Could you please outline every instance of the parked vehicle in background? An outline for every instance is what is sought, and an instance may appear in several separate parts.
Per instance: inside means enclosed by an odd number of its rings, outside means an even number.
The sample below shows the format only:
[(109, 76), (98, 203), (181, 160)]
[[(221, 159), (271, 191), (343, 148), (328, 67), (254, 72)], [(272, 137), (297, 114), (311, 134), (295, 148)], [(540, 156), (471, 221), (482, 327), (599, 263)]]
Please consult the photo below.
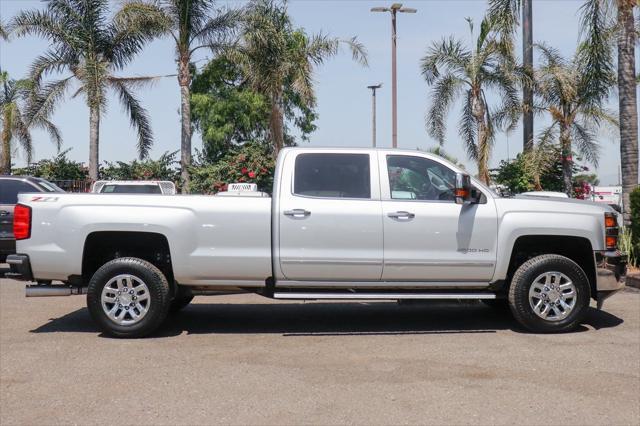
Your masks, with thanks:
[(13, 230), (13, 221), (14, 207), (17, 202), (19, 193), (62, 193), (64, 191), (52, 183), (40, 178), (19, 176), (0, 176), (0, 263), (4, 263), (7, 255), (15, 253), (15, 242)]
[(116, 194), (151, 194), (176, 195), (176, 188), (174, 183), (169, 181), (96, 181), (93, 185), (91, 192), (94, 193), (101, 193), (105, 194), (109, 193)]
[[(272, 197), (257, 193), (254, 185), (231, 185), (232, 190), (247, 193), (213, 196), (64, 195), (49, 203), (29, 195), (20, 195), (21, 222), (15, 222), (18, 254), (8, 257), (13, 277), (37, 283), (26, 287), (27, 296), (86, 294), (89, 313), (105, 332), (121, 338), (148, 335), (166, 320), (169, 311), (184, 308), (194, 296), (250, 292), (277, 299), (323, 300), (479, 299), (508, 305), (518, 322), (534, 332), (557, 332), (575, 329), (586, 316), (591, 298), (601, 307), (606, 298), (624, 287), (627, 257), (618, 250), (618, 217), (611, 208), (584, 201), (547, 197), (498, 198), (490, 189), (441, 157), (418, 151), (379, 149), (285, 148), (277, 158)], [(51, 285), (52, 280), (62, 281), (65, 285)]]
[(609, 205), (617, 211), (622, 212), (622, 186), (593, 186), (591, 193), (591, 200), (595, 202)]
[(545, 197), (550, 198), (569, 198), (569, 196), (565, 193), (561, 192), (549, 191), (528, 191), (530, 192), (525, 192), (518, 195), (525, 196)]

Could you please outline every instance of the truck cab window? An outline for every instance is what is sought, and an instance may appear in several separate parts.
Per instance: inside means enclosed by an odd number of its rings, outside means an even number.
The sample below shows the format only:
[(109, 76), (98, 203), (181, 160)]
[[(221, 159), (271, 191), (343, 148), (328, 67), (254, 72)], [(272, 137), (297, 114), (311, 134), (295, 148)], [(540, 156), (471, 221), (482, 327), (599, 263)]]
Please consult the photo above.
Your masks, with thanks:
[(455, 183), (456, 173), (447, 167), (435, 161), (423, 157), (411, 156), (389, 155), (387, 159), (387, 165), (390, 189), (392, 199), (420, 200), (435, 201), (455, 201)]
[(297, 155), (295, 162), (294, 194), (298, 195), (329, 198), (346, 198), (369, 199), (371, 195), (370, 168), (370, 159), (369, 154), (309, 153)]

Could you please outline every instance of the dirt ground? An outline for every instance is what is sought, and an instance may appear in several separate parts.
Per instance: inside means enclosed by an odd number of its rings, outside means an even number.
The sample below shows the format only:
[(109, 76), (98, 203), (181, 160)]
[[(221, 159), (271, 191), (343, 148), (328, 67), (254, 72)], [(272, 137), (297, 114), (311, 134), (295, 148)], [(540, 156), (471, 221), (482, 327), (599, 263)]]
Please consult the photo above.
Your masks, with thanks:
[(323, 303), (277, 302), (251, 295), (198, 298), (182, 312), (170, 318), (166, 326), (153, 337), (139, 340), (120, 340), (104, 337), (90, 319), (83, 296), (25, 299), (23, 283), (0, 280), (0, 425), (81, 424), (377, 424), (640, 424), (640, 291), (630, 288), (606, 301), (603, 312), (592, 309), (578, 332), (555, 335), (526, 334), (507, 313), (492, 310), (480, 303), (431, 303), (400, 305), (388, 302), (362, 303)]

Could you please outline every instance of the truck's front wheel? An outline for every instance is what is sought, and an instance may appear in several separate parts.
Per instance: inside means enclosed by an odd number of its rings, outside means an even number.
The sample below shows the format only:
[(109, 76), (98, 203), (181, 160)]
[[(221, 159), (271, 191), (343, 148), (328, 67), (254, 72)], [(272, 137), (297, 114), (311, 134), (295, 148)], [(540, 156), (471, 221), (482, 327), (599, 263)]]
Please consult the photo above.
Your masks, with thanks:
[(558, 255), (541, 255), (527, 261), (516, 270), (509, 289), (509, 303), (511, 311), (518, 322), (530, 331), (537, 332), (557, 332), (568, 331), (575, 328), (585, 316), (589, 305), (590, 295), (590, 288), (587, 276), (580, 266), (568, 258)]
[(136, 258), (118, 258), (107, 263), (97, 270), (88, 285), (87, 304), (90, 313), (93, 318), (100, 326), (104, 332), (115, 337), (142, 337), (151, 333), (159, 327), (167, 316), (171, 301), (169, 284), (161, 271), (149, 262)]

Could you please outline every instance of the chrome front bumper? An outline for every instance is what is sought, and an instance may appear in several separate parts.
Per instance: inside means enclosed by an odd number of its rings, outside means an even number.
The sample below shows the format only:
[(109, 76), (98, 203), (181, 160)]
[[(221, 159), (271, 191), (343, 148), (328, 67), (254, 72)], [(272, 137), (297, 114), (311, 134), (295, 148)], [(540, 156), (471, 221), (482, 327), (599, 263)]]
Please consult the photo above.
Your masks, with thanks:
[(617, 251), (599, 251), (595, 253), (597, 281), (596, 283), (597, 293), (597, 305), (599, 310), (602, 306), (604, 300), (625, 287), (624, 283), (627, 271), (627, 255)]

